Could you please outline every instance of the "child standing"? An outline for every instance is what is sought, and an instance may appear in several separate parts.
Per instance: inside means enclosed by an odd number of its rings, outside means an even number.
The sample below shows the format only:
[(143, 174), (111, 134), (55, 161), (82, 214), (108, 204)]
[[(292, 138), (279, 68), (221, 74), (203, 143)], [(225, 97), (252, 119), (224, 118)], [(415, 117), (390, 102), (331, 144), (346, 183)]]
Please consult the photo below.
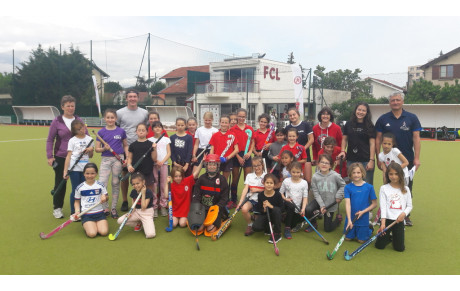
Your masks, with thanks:
[[(267, 168), (271, 168), (271, 160), (268, 159), (268, 151), (271, 145), (276, 139), (275, 134), (269, 124), (270, 120), (270, 116), (266, 113), (262, 113), (258, 118), (259, 125), (259, 129), (256, 130), (254, 134), (254, 140), (255, 144), (254, 149), (254, 156), (259, 156), (266, 160)], [(267, 141), (267, 139), (271, 133), (270, 137)], [(263, 154), (262, 152), (263, 149)]]
[(210, 150), (208, 149), (208, 145), (211, 138), (214, 133), (218, 132), (218, 129), (214, 128), (212, 125), (213, 120), (213, 116), (212, 112), (204, 112), (203, 117), (204, 125), (198, 128), (195, 133), (195, 142), (192, 155), (192, 162), (195, 162), (194, 167), (198, 167), (199, 164), (203, 158), (203, 155), (201, 155), (198, 160), (197, 157), (202, 153), (200, 152), (205, 151), (205, 154), (209, 154)]
[[(344, 194), (346, 209), (346, 219), (344, 228), (344, 232), (349, 229), (351, 229), (346, 236), (345, 240), (352, 240), (356, 238), (359, 243), (363, 243), (369, 239), (372, 233), (372, 229), (369, 226), (369, 212), (377, 206), (377, 198), (373, 186), (365, 182), (366, 172), (362, 164), (357, 162), (350, 165), (348, 172), (349, 178), (351, 179), (352, 183), (346, 185), (344, 189), (345, 196)], [(357, 220), (353, 224), (352, 222), (356, 215)]]
[[(108, 194), (104, 185), (95, 179), (96, 178), (98, 171), (96, 164), (92, 163), (88, 163), (84, 166), (83, 173), (85, 181), (78, 186), (75, 191), (75, 200), (74, 205), (75, 211), (74, 218), (80, 213), (100, 202), (104, 202), (108, 201)], [(87, 236), (93, 238), (99, 234), (105, 237), (108, 233), (108, 224), (104, 213), (104, 209), (102, 205), (99, 205), (86, 213), (81, 218), (83, 227)]]
[[(287, 150), (285, 150), (281, 153), (280, 158), (281, 156), (281, 163), (282, 169), (280, 173), (280, 180), (281, 182), (285, 180), (284, 179), (291, 177), (291, 175), (289, 171), (290, 167), (290, 166), (296, 159), (291, 151)], [(277, 187), (275, 188), (280, 188), (278, 187)]]
[[(152, 126), (155, 121), (160, 121), (160, 117), (159, 113), (154, 111), (150, 111), (148, 115), (148, 122), (149, 124), (148, 129), (147, 138), (150, 138), (154, 136), (153, 128)], [(163, 130), (161, 134), (165, 133), (164, 134), (165, 137), (169, 137), (166, 131), (167, 130)]]
[(228, 182), (230, 174), (232, 170), (233, 166), (232, 158), (238, 153), (238, 147), (235, 134), (234, 134), (229, 130), (229, 126), (230, 120), (228, 116), (221, 116), (220, 121), (220, 129), (217, 133), (213, 134), (209, 143), (211, 145), (210, 154), (217, 154), (220, 158), (220, 169)]
[(186, 133), (185, 129), (186, 125), (186, 119), (179, 117), (176, 120), (176, 134), (172, 135), (170, 139), (171, 141), (171, 154), (172, 166), (182, 167), (184, 171), (186, 176), (189, 176), (192, 171), (191, 160), (192, 153), (193, 149), (193, 137)]
[(186, 133), (192, 136), (193, 140), (193, 147), (195, 144), (195, 140), (196, 142), (195, 135), (197, 127), (197, 119), (194, 117), (189, 117), (187, 121)]
[[(128, 149), (126, 132), (115, 124), (117, 117), (116, 111), (112, 109), (107, 109), (104, 113), (104, 119), (106, 123), (105, 127), (98, 131), (98, 135), (108, 144), (104, 145), (98, 138), (96, 142), (95, 152), (101, 153), (101, 163), (100, 167), (101, 171), (99, 177), (100, 182), (108, 186), (109, 175), (112, 174), (112, 179), (111, 183), (112, 187), (112, 193), (111, 214), (112, 218), (117, 219), (118, 215), (116, 208), (120, 189), (120, 182), (119, 175), (121, 174), (123, 166), (127, 164), (122, 165), (116, 157), (110, 151), (111, 147), (115, 153), (119, 155), (125, 154), (124, 156), (128, 157)], [(105, 212), (108, 212), (108, 201), (104, 205)]]
[[(404, 227), (404, 223), (402, 223), (412, 210), (412, 200), (410, 191), (408, 186), (405, 186), (403, 168), (398, 164), (393, 162), (388, 165), (386, 173), (386, 179), (390, 183), (381, 186), (379, 195), (381, 214), (381, 225), (379, 231), (380, 234), (386, 227), (395, 221), (397, 222), (388, 232), (392, 232), (392, 241), (394, 250), (401, 252), (405, 250)], [(391, 241), (389, 233), (385, 233), (378, 237), (375, 246), (379, 249), (384, 249), (389, 242)]]
[[(253, 224), (253, 230), (257, 232), (258, 231), (263, 231), (267, 234), (270, 234), (269, 222), (268, 218), (266, 214), (266, 208), (269, 207), (270, 209), (270, 219), (273, 224), (273, 235), (276, 243), (282, 239), (281, 234), (281, 215), (284, 209), (283, 199), (279, 191), (275, 190), (274, 186), (279, 182), (277, 178), (272, 174), (266, 174), (264, 178), (264, 191), (258, 193), (258, 201), (254, 208), (257, 212), (262, 214), (258, 215)], [(273, 239), (270, 235), (268, 242), (273, 244)]]
[(397, 147), (396, 142), (396, 137), (391, 133), (389, 132), (382, 135), (382, 149), (383, 151), (379, 153), (378, 157), (383, 173), (384, 180), (383, 183), (390, 183), (386, 178), (386, 174), (387, 168), (391, 162), (395, 162), (400, 165), (403, 170), (404, 174), (404, 180), (407, 186), (409, 183), (409, 173), (407, 167), (410, 163), (408, 161)]
[(318, 155), (325, 154), (327, 154), (331, 156), (333, 161), (334, 161), (333, 169), (339, 174), (340, 174), (342, 178), (348, 177), (346, 161), (338, 159), (338, 157), (341, 152), (341, 148), (337, 146), (336, 147), (336, 142), (335, 138), (329, 136), (324, 139), (323, 144), (323, 148), (319, 151)]
[(280, 159), (279, 156), (281, 152), (281, 148), (285, 145), (286, 145), (285, 137), (286, 135), (286, 131), (282, 128), (278, 128), (275, 132), (276, 141), (271, 144), (268, 153), (268, 157), (272, 162), (272, 169), (274, 166), (273, 174), (277, 177), (279, 178), (281, 167)]
[(305, 148), (297, 142), (298, 135), (297, 130), (296, 128), (290, 128), (287, 133), (287, 137), (288, 141), (286, 145), (281, 148), (281, 153), (282, 153), (286, 150), (291, 151), (294, 156), (299, 163), (300, 163), (303, 168), (307, 160), (307, 156)]
[[(298, 162), (293, 162), (290, 166), (290, 171), (291, 177), (283, 180), (280, 190), (281, 195), (285, 201), (286, 212), (284, 236), (288, 239), (292, 239), (291, 229), (295, 227), (299, 222), (303, 221), (303, 217), (301, 217), (305, 215), (305, 208), (307, 204), (308, 200), (308, 182), (302, 178), (302, 165)], [(301, 210), (299, 213), (293, 203)]]
[[(338, 211), (338, 205), (335, 205), (326, 210), (326, 206), (334, 202), (340, 203), (344, 196), (344, 189), (345, 183), (338, 173), (331, 171), (331, 166), (333, 163), (331, 156), (326, 154), (319, 155), (318, 162), (319, 171), (314, 174), (312, 180), (312, 189), (315, 199), (306, 206), (306, 216), (310, 218), (315, 210), (320, 210), (322, 214), (326, 214), (324, 217), (324, 229), (327, 233), (332, 231), (340, 224), (341, 220), (338, 216), (334, 221), (333, 218), (334, 212)], [(310, 226), (304, 231), (309, 232), (314, 231)], [(317, 228), (317, 224), (315, 221), (311, 221)]]
[[(254, 232), (252, 228), (252, 219), (250, 211), (257, 203), (258, 199), (258, 192), (264, 191), (263, 179), (266, 173), (265, 174), (262, 157), (258, 156), (253, 158), (253, 164), (254, 172), (248, 174), (246, 178), (244, 183), (245, 185), (243, 191), (242, 191), (240, 200), (236, 208), (241, 207), (241, 211), (243, 216), (247, 223), (247, 227), (244, 235), (247, 236), (252, 235)], [(249, 200), (243, 205), (242, 204), (247, 196), (249, 196)]]
[(67, 179), (68, 170), (75, 164), (78, 158), (83, 152), (85, 153), (81, 158), (78, 163), (69, 174), (72, 186), (72, 191), (70, 197), (70, 201), (71, 215), (75, 213), (75, 207), (74, 209), (75, 199), (75, 190), (77, 186), (84, 182), (83, 168), (89, 161), (89, 160), (93, 155), (94, 146), (86, 148), (88, 144), (92, 141), (92, 138), (85, 134), (86, 130), (85, 124), (79, 119), (75, 119), (71, 124), (71, 130), (73, 137), (68, 141), (67, 155), (64, 166), (63, 177)]
[[(171, 175), (168, 179), (167, 183), (171, 183), (171, 197), (172, 201), (173, 223), (174, 229), (178, 225), (181, 227), (187, 227), (187, 216), (189, 212), (190, 206), (193, 187), (195, 184), (195, 180), (197, 179), (202, 167), (203, 159), (198, 167), (194, 170), (193, 175), (185, 176), (185, 173), (182, 167), (172, 167), (171, 171)], [(164, 190), (165, 196), (168, 195), (168, 184), (165, 184), (165, 188)]]
[[(168, 161), (171, 156), (171, 149), (170, 144), (171, 142), (169, 138), (165, 136), (159, 140), (158, 139), (162, 134), (164, 129), (162, 123), (156, 120), (152, 125), (154, 133), (154, 137), (149, 138), (149, 141), (156, 143), (156, 149), (157, 155), (155, 165), (153, 168), (154, 181), (153, 189), (154, 197), (153, 201), (154, 213), (154, 217), (158, 217), (158, 208), (160, 206), (161, 216), (167, 216), (168, 214), (167, 206), (168, 202), (164, 192), (164, 186), (167, 182), (168, 172)], [(157, 194), (158, 188), (160, 193)], [(157, 205), (157, 200), (160, 202)], [(160, 177), (157, 176), (160, 174)]]
[[(133, 188), (129, 196), (133, 199), (133, 205), (140, 193), (142, 195), (135, 206), (135, 208), (127, 220), (126, 225), (134, 227), (134, 231), (140, 231), (143, 227), (145, 235), (147, 239), (156, 237), (155, 227), (153, 217), (153, 192), (146, 186), (144, 177), (141, 173), (137, 172), (132, 175), (131, 181)], [(125, 214), (117, 220), (117, 224), (121, 224), (128, 214)]]

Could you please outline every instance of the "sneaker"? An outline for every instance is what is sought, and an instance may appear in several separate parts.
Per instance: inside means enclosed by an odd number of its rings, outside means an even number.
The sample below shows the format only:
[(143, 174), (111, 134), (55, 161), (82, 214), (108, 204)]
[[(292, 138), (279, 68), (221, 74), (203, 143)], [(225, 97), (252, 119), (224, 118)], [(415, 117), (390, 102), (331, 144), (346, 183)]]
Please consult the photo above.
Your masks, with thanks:
[(269, 232), (264, 232), (264, 235), (267, 236), (271, 236), (271, 233)]
[[(277, 233), (274, 233), (275, 244), (276, 243), (278, 243), (282, 238), (281, 234)], [(268, 241), (269, 243), (273, 244), (273, 239), (270, 235), (270, 237)]]
[(290, 227), (286, 227), (284, 231), (284, 235), (286, 239), (292, 239), (291, 230), (291, 228)]
[[(314, 229), (309, 225), (305, 230), (305, 232), (309, 233), (314, 231)], [(317, 223), (314, 223), (313, 225), (316, 230), (318, 226)]]
[(251, 228), (253, 227), (248, 225), (244, 234), (245, 236), (249, 236), (253, 234), (254, 232), (255, 231)]
[(168, 214), (169, 214), (167, 209), (163, 207), (160, 209), (160, 212), (161, 216), (166, 217), (164, 216), (168, 216)]
[(413, 224), (410, 218), (409, 217), (405, 217), (405, 222), (404, 220), (405, 224), (405, 225), (409, 226), (413, 226)]
[(111, 211), (111, 217), (114, 219), (118, 219), (119, 217), (119, 216), (116, 209), (114, 207)]
[(157, 218), (158, 216), (158, 209), (154, 209), (154, 218)]
[(134, 231), (138, 232), (139, 231), (142, 229), (142, 223), (140, 222), (134, 227)]
[(64, 217), (62, 210), (62, 208), (57, 208), (53, 210), (53, 214), (56, 219), (60, 219)]
[(120, 209), (121, 211), (126, 212), (129, 210), (128, 205), (128, 201), (123, 201), (122, 205)]
[(304, 221), (299, 223), (293, 228), (292, 228), (291, 232), (295, 233), (296, 232), (300, 231), (305, 225), (306, 223), (306, 221)]
[(336, 217), (336, 219), (340, 222), (342, 222), (343, 218), (341, 214), (337, 214)]

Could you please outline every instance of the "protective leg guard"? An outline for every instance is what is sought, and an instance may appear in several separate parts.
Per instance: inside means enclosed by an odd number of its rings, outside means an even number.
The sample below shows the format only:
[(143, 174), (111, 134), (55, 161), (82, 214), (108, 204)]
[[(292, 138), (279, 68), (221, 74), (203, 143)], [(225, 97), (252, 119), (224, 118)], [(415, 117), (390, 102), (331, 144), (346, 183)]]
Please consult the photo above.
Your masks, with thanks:
[[(187, 220), (188, 220), (187, 224), (192, 233), (195, 235), (195, 232), (200, 228), (203, 223), (205, 219), (205, 206), (200, 203), (192, 203), (190, 206), (189, 215), (188, 213)], [(204, 231), (200, 231), (199, 230), (198, 235), (202, 233)]]
[(203, 223), (204, 226), (209, 226), (214, 223), (217, 218), (219, 214), (219, 207), (218, 205), (214, 205), (209, 208), (209, 209), (206, 217)]

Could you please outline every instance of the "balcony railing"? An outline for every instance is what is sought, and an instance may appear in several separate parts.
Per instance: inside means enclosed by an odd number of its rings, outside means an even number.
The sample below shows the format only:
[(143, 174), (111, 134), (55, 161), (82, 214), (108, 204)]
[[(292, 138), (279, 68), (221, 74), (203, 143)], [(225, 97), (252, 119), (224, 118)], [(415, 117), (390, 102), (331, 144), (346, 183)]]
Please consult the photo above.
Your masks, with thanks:
[(259, 93), (259, 82), (251, 80), (245, 81), (247, 80), (240, 80), (236, 81), (211, 81), (196, 83), (196, 94), (213, 93), (236, 93), (240, 92)]

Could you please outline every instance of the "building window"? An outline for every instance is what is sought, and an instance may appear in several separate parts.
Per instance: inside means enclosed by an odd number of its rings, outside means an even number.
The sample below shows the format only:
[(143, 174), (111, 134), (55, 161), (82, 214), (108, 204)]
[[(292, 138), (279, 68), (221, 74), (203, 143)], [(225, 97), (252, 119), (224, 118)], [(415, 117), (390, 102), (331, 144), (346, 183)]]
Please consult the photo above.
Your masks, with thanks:
[(440, 78), (453, 78), (453, 65), (441, 65), (440, 68)]

